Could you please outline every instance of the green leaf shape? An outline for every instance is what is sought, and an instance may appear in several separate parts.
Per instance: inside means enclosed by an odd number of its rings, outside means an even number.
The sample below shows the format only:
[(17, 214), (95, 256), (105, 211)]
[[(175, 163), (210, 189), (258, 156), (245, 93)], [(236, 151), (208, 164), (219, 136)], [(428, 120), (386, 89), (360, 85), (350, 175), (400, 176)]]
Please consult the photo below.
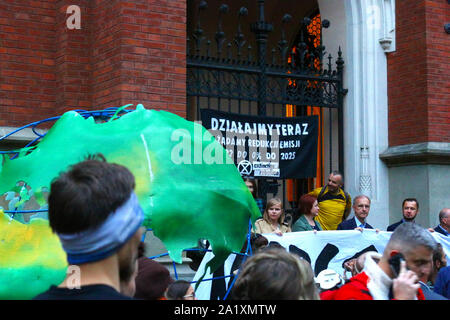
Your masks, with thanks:
[(119, 118), (105, 123), (95, 123), (93, 118), (85, 119), (75, 111), (66, 112), (53, 126), (39, 143), (31, 150), (23, 151), (15, 160), (8, 159), (4, 162), (0, 177), (0, 194), (13, 189), (18, 181), (23, 181), (34, 190), (36, 199), (40, 205), (45, 205), (41, 188), (50, 188), (51, 181), (61, 172), (66, 171), (70, 166), (84, 160), (88, 154), (102, 153), (109, 162), (124, 165), (133, 173), (136, 179), (136, 192), (145, 214), (144, 226), (153, 229), (154, 233), (165, 244), (171, 258), (181, 264), (182, 250), (196, 246), (198, 238), (208, 239), (216, 258), (210, 266), (217, 266), (233, 251), (240, 251), (246, 237), (249, 219), (253, 222), (261, 215), (258, 208), (235, 166), (223, 148), (205, 128), (196, 123), (188, 121), (170, 112), (145, 109), (142, 105), (138, 105), (135, 111), (127, 113)]

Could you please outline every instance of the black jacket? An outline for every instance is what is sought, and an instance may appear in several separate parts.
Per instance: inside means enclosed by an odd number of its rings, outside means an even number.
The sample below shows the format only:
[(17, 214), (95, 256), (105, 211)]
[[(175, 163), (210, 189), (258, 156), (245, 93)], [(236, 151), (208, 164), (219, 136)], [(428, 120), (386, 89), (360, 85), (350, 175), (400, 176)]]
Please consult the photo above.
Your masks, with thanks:
[(441, 226), (440, 228), (440, 225), (436, 226), (434, 229), (435, 231), (440, 233), (446, 236), (447, 236), (444, 232), (442, 228)]
[(399, 225), (403, 223), (403, 220), (400, 220), (400, 221), (391, 225), (387, 227), (387, 231), (394, 231)]
[[(337, 230), (352, 230), (356, 228), (357, 226), (354, 218), (352, 218), (347, 220), (346, 220), (339, 224), (337, 228)], [(366, 229), (373, 229), (373, 228), (370, 224), (366, 223)]]

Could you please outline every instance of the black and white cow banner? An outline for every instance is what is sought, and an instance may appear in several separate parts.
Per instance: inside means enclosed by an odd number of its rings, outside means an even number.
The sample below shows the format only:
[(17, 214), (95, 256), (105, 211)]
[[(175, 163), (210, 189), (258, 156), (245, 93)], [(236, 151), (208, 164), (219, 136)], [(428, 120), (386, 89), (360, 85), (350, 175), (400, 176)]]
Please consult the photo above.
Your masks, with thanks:
[[(274, 234), (263, 234), (271, 242), (276, 242), (290, 252), (296, 254), (311, 263), (312, 268), (316, 277), (322, 270), (331, 269), (342, 275), (344, 275), (343, 262), (362, 252), (371, 251), (383, 252), (392, 232), (381, 231), (377, 234), (375, 230), (367, 229), (362, 232), (354, 230), (346, 231), (320, 231), (316, 233), (312, 231), (287, 233), (282, 236), (278, 236)], [(234, 271), (239, 269), (245, 256), (241, 255), (231, 254), (222, 266), (212, 274), (207, 270), (202, 282), (198, 286), (196, 290), (196, 297), (201, 300), (221, 300), (226, 297), (230, 297), (229, 292), (230, 286), (233, 282), (234, 276), (229, 277)], [(435, 239), (442, 244), (448, 260), (450, 257), (450, 238), (435, 232), (432, 234)], [(204, 272), (206, 263), (213, 258), (212, 252), (207, 252), (204, 257), (192, 281), (198, 281)]]

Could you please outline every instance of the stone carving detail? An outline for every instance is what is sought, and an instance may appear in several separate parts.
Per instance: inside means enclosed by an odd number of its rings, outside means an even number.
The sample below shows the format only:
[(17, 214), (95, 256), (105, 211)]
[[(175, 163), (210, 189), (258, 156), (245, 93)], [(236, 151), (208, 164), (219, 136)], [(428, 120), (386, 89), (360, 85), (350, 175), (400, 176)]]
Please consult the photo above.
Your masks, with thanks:
[(379, 42), (385, 52), (391, 52), (395, 51), (395, 0), (383, 0), (381, 7), (381, 32), (382, 36), (379, 40)]
[(364, 146), (362, 147), (361, 148), (361, 172), (359, 180), (359, 189), (361, 193), (366, 195), (370, 197), (372, 192), (372, 182), (370, 174), (368, 169), (369, 161), (369, 147), (365, 146)]

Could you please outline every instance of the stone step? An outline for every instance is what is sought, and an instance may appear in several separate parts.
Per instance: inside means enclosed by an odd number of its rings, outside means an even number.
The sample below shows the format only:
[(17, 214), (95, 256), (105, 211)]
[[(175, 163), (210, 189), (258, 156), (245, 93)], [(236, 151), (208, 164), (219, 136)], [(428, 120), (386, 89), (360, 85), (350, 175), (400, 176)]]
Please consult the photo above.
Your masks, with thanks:
[(169, 271), (171, 275), (174, 279), (182, 279), (188, 281), (192, 281), (193, 278), (196, 272), (190, 268), (189, 264), (192, 260), (190, 258), (184, 257), (182, 259), (182, 264), (175, 263), (175, 265), (173, 262), (169, 257), (165, 256), (166, 257), (155, 258), (154, 260), (164, 265)]
[(182, 259), (182, 264), (175, 263), (175, 270), (172, 260), (168, 255), (163, 255), (167, 253), (167, 249), (166, 248), (159, 238), (154, 235), (152, 231), (147, 231), (145, 235), (145, 255), (148, 257), (157, 257), (153, 259), (162, 264), (169, 269), (171, 276), (175, 279), (182, 279), (188, 281), (192, 280), (196, 272), (192, 270), (189, 266), (189, 264), (192, 260), (186, 256), (186, 252), (183, 252)]

